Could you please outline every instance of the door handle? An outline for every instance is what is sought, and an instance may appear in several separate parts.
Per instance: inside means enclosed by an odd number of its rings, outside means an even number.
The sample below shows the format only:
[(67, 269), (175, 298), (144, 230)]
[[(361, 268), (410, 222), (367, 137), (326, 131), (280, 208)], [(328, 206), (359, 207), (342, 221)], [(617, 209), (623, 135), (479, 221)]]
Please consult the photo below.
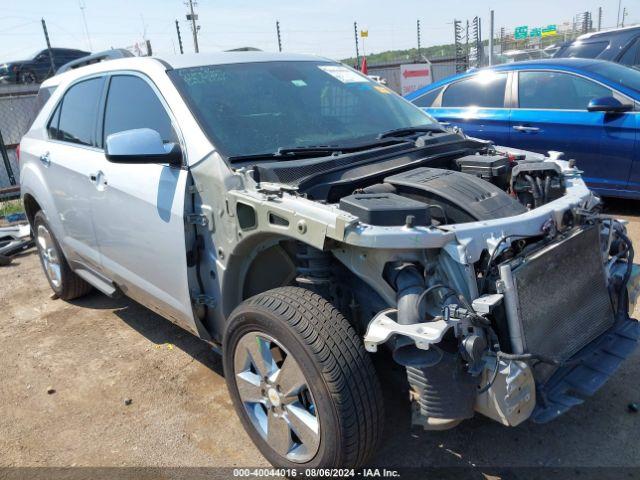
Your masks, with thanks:
[(107, 185), (107, 181), (102, 171), (100, 171), (93, 173), (89, 174), (89, 177), (90, 181), (98, 186), (105, 185)]
[(519, 126), (513, 126), (513, 129), (520, 132), (527, 133), (535, 133), (540, 131), (540, 128), (527, 126), (517, 125)]
[(439, 121), (440, 125), (445, 126), (449, 126), (451, 125), (450, 122), (440, 122)]
[(50, 154), (48, 151), (41, 155), (40, 155), (39, 159), (43, 165), (47, 167), (50, 166), (51, 161), (50, 158)]

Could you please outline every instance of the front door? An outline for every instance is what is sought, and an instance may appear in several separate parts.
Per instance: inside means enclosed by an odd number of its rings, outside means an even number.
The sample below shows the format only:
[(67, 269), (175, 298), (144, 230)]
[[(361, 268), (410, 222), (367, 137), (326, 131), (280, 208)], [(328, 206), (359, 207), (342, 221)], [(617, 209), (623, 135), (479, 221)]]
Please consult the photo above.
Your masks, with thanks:
[(579, 169), (584, 171), (584, 177), (589, 186), (604, 194), (626, 189), (634, 154), (636, 121), (633, 113), (616, 114), (586, 111), (589, 100), (615, 95), (610, 88), (582, 77), (565, 72), (549, 71), (519, 71), (518, 76), (518, 107), (511, 110), (511, 144), (520, 148), (537, 152), (560, 151), (565, 153), (565, 159), (575, 159)]
[[(97, 237), (105, 271), (129, 296), (187, 328), (194, 329), (194, 325), (188, 285), (185, 239), (184, 202), (188, 173), (186, 169), (160, 164), (120, 164), (108, 162), (104, 156), (96, 189), (100, 197), (94, 204), (94, 215)], [(145, 77), (132, 75), (115, 75), (110, 78), (105, 106), (104, 121), (100, 128), (103, 141), (111, 134), (138, 128), (150, 128), (159, 132), (165, 142), (179, 142), (167, 108), (153, 85)]]

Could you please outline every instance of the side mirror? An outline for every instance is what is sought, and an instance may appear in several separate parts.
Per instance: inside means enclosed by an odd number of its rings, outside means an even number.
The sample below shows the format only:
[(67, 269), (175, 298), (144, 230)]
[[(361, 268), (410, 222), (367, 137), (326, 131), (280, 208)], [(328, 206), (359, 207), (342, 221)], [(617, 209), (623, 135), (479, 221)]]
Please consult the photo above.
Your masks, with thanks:
[(587, 110), (591, 112), (604, 112), (617, 113), (626, 112), (632, 109), (634, 107), (630, 104), (624, 104), (615, 98), (611, 96), (607, 97), (597, 98), (591, 100), (588, 105)]
[(129, 163), (133, 164), (146, 163), (167, 163), (174, 166), (180, 166), (182, 162), (182, 154), (179, 145), (175, 143), (170, 143), (164, 144), (160, 135), (157, 131), (146, 128), (142, 128), (119, 132), (109, 135), (106, 140), (105, 151), (105, 155), (107, 160), (114, 163)]

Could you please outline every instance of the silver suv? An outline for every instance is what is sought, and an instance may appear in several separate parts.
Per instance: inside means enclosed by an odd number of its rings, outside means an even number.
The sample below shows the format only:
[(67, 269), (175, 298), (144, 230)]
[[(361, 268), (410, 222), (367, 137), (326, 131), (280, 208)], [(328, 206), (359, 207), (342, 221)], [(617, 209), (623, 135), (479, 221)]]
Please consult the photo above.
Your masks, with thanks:
[(221, 349), (230, 395), (244, 427), (265, 457), (277, 467), (355, 467), (369, 461), (383, 433), (382, 387), (378, 373), (396, 362), (408, 388), (413, 422), (427, 429), (449, 429), (478, 412), (507, 426), (551, 420), (594, 393), (637, 345), (640, 324), (629, 317), (636, 299), (638, 274), (624, 224), (600, 213), (599, 200), (586, 187), (574, 162), (500, 147), (446, 128), (382, 85), (345, 66), (323, 58), (246, 52), (171, 58), (127, 58), (81, 67), (47, 80), (40, 89), (45, 104), (21, 144), (22, 195), (48, 281), (57, 296), (66, 301), (96, 289), (111, 297), (123, 293)]

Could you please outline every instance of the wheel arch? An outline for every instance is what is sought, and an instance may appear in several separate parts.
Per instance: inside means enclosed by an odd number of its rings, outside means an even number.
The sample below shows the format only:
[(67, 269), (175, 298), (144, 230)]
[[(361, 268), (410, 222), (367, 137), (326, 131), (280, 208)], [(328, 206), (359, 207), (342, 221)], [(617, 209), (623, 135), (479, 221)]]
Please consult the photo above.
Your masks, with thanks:
[[(221, 292), (222, 302), (222, 315), (226, 319), (237, 306), (245, 299), (274, 288), (289, 285), (295, 278), (295, 261), (292, 249), (295, 245), (296, 239), (290, 236), (273, 232), (258, 232), (248, 236), (238, 243), (229, 257), (224, 273)], [(266, 271), (270, 275), (265, 275)]]
[(34, 217), (38, 211), (42, 210), (42, 208), (34, 196), (29, 193), (23, 194), (23, 203), (26, 215), (30, 225), (33, 225)]

